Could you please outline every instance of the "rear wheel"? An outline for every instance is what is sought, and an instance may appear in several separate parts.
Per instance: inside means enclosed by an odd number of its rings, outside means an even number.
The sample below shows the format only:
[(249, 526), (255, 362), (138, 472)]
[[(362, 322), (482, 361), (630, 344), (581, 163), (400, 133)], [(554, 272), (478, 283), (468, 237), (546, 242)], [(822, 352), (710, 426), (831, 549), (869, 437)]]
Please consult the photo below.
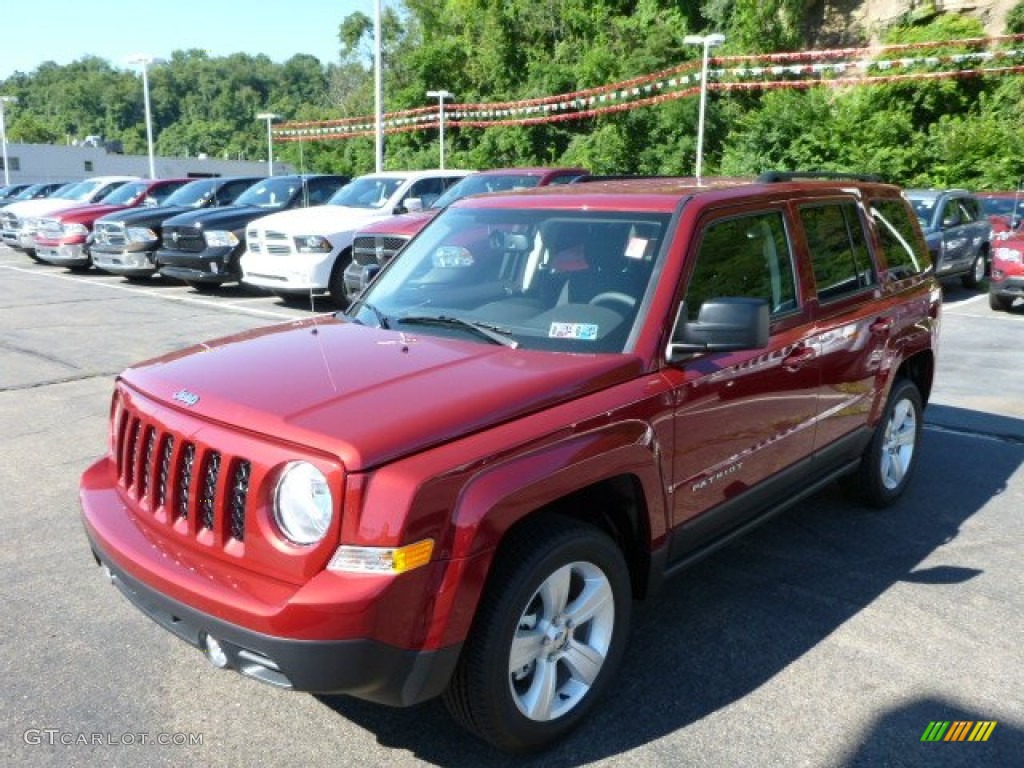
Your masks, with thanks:
[(859, 470), (859, 489), (866, 500), (874, 506), (881, 508), (889, 505), (896, 501), (906, 488), (916, 466), (923, 411), (921, 396), (916, 386), (908, 379), (897, 379), (894, 383), (881, 420), (863, 456)]
[(564, 736), (587, 715), (615, 672), (623, 654), (631, 612), (631, 595), (628, 568), (619, 547), (604, 533), (591, 525), (553, 516), (524, 525), (502, 547), (457, 668), (444, 697), (448, 709), (460, 723), (480, 737), (502, 749), (518, 753), (538, 749)]

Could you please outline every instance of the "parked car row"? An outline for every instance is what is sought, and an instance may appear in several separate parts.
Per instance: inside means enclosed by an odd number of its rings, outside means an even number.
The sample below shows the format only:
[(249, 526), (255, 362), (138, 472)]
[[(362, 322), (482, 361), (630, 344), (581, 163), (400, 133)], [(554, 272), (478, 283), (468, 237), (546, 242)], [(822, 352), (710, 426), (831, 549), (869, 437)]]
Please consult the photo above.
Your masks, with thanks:
[[(158, 275), (187, 282), (199, 291), (238, 281), (282, 295), (327, 295), (341, 307), (359, 295), (376, 275), (436, 214), (461, 198), (474, 195), (603, 179), (576, 167), (529, 167), (481, 171), (453, 170), (399, 171), (366, 174), (355, 179), (327, 173), (270, 177), (240, 176), (193, 180), (185, 179), (151, 180), (114, 177), (65, 185), (44, 200), (19, 199), (0, 208), (0, 238), (34, 258), (74, 269), (97, 268), (135, 281)], [(963, 189), (910, 189), (905, 191), (924, 234), (937, 278), (958, 278), (966, 288), (977, 288), (990, 272), (991, 307), (1005, 311), (1022, 292), (1018, 279), (1024, 247), (1024, 233), (1017, 234), (1024, 206), (1019, 192), (975, 194)], [(14, 190), (22, 198), (43, 192), (35, 185)]]

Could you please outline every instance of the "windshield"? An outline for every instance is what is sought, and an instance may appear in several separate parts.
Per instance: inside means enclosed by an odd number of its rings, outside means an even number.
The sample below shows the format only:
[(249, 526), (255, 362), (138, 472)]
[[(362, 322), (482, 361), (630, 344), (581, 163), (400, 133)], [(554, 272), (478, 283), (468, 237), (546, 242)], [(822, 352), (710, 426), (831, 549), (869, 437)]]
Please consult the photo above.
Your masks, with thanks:
[(539, 183), (540, 177), (535, 175), (515, 174), (477, 174), (466, 177), (451, 187), (432, 204), (430, 208), (442, 209), (466, 196), (502, 191), (509, 191), (534, 187)]
[(33, 199), (37, 197), (41, 191), (45, 190), (47, 184), (36, 184), (23, 189), (14, 196), (14, 200), (24, 200)]
[(125, 206), (133, 204), (138, 197), (146, 192), (148, 185), (143, 182), (129, 182), (117, 188), (104, 197), (100, 202), (105, 205), (121, 205)]
[(204, 179), (191, 182), (181, 187), (170, 195), (164, 202), (164, 206), (177, 206), (200, 207), (208, 200), (218, 181), (208, 179)]
[(78, 186), (71, 191), (70, 199), (81, 201), (90, 201), (98, 189), (108, 186), (109, 182), (105, 182), (101, 180), (94, 179), (84, 181)]
[(376, 209), (384, 206), (403, 182), (404, 178), (365, 177), (354, 180), (340, 189), (328, 200), (328, 204), (358, 208)]
[(236, 199), (235, 204), (241, 206), (254, 206), (269, 210), (275, 210), (284, 208), (290, 204), (300, 192), (302, 185), (301, 180), (295, 177), (275, 177), (258, 182), (244, 192)]
[(57, 190), (51, 197), (63, 199), (76, 200), (82, 199), (78, 195), (81, 188), (85, 188), (88, 184), (90, 190), (95, 187), (90, 182), (82, 181), (67, 184)]
[(1016, 203), (1016, 216), (1019, 217), (1024, 213), (1024, 195), (1016, 201), (1013, 198), (979, 198), (983, 212), (988, 215), (998, 215), (1009, 216), (1014, 214), (1015, 204)]
[(638, 329), (644, 299), (652, 287), (669, 218), (669, 214), (456, 207), (443, 211), (400, 254), (347, 312), (356, 322), (419, 334), (434, 334), (491, 344), (499, 334), (512, 346), (572, 352), (620, 352), (630, 349)]
[(930, 225), (937, 200), (934, 196), (925, 198), (908, 198), (914, 212), (922, 226), (927, 227)]

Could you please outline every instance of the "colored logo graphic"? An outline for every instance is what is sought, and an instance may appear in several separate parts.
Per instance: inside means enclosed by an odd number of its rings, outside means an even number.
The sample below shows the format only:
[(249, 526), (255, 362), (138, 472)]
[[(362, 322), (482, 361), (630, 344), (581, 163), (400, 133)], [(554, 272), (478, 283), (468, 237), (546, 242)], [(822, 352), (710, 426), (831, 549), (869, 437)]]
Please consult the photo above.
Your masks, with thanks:
[(974, 742), (980, 742), (987, 741), (995, 728), (997, 721), (931, 721), (925, 730), (920, 740), (924, 742), (934, 742), (938, 741), (957, 742), (969, 741)]

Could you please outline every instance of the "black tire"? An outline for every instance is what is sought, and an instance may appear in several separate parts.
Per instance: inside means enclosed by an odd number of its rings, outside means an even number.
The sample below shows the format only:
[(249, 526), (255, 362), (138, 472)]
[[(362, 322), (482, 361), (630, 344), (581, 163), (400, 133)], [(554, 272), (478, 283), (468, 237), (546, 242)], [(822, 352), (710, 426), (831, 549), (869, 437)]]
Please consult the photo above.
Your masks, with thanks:
[(345, 286), (344, 275), (345, 270), (351, 262), (351, 250), (347, 249), (340, 252), (336, 259), (329, 279), (328, 290), (332, 304), (339, 309), (343, 309), (348, 306), (349, 302)]
[(984, 279), (987, 271), (987, 266), (986, 253), (983, 251), (978, 253), (971, 265), (969, 272), (961, 276), (961, 282), (964, 288), (971, 289), (977, 288)]
[[(624, 652), (632, 609), (629, 571), (620, 548), (604, 533), (595, 527), (566, 518), (552, 516), (535, 520), (512, 532), (501, 547), (457, 667), (443, 698), (449, 711), (460, 724), (495, 747), (511, 752), (527, 752), (539, 749), (563, 737), (586, 717), (615, 673)], [(517, 639), (521, 665), (513, 671), (513, 640)], [(572, 624), (574, 614), (581, 621)]]
[(989, 292), (989, 305), (992, 310), (997, 311), (1009, 311), (1013, 303), (1013, 297)]
[(862, 458), (857, 479), (859, 492), (868, 503), (877, 508), (884, 508), (895, 502), (905, 490), (917, 465), (923, 410), (921, 395), (914, 383), (907, 379), (897, 379), (892, 386), (882, 417)]

